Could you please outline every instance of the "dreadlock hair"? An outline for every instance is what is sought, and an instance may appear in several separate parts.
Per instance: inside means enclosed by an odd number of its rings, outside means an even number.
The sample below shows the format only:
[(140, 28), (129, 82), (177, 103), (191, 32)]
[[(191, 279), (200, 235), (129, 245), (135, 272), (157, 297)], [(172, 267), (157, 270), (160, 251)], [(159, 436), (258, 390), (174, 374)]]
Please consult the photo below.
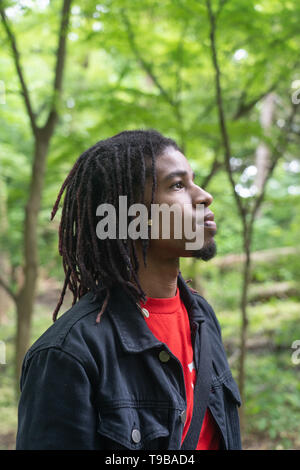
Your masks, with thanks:
[[(154, 200), (156, 185), (156, 172), (155, 161), (167, 147), (171, 146), (181, 151), (175, 141), (164, 136), (154, 129), (143, 130), (139, 129), (122, 132), (114, 136), (98, 142), (79, 157), (62, 185), (51, 214), (51, 220), (55, 217), (62, 195), (66, 191), (63, 204), (59, 232), (59, 253), (62, 257), (65, 279), (59, 300), (53, 314), (53, 320), (55, 322), (68, 287), (73, 295), (73, 306), (86, 292), (92, 292), (96, 298), (105, 290), (106, 296), (95, 323), (100, 323), (101, 316), (107, 305), (112, 286), (119, 282), (134, 301), (146, 300), (146, 295), (140, 285), (137, 273), (139, 266), (137, 257), (135, 239), (118, 239), (118, 220), (116, 229), (117, 239), (107, 238), (101, 241), (96, 234), (96, 210), (99, 204), (106, 203), (112, 204), (117, 212), (119, 204), (119, 196), (127, 196), (128, 206), (138, 202), (144, 203), (144, 192), (146, 179), (152, 177), (152, 186), (151, 205)], [(147, 239), (141, 239), (143, 257), (145, 268), (149, 241), (149, 235)]]

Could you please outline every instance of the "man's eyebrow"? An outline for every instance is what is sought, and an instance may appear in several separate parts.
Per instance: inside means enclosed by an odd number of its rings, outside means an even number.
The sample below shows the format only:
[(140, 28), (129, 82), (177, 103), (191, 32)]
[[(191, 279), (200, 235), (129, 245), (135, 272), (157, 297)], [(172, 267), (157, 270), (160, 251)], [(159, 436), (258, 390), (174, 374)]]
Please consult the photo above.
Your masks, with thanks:
[[(188, 176), (188, 172), (186, 171), (180, 170), (169, 173), (167, 176), (164, 177), (163, 182), (169, 181), (168, 180), (173, 178), (179, 176), (183, 177)], [(192, 172), (192, 177), (194, 181), (195, 178), (195, 172)]]

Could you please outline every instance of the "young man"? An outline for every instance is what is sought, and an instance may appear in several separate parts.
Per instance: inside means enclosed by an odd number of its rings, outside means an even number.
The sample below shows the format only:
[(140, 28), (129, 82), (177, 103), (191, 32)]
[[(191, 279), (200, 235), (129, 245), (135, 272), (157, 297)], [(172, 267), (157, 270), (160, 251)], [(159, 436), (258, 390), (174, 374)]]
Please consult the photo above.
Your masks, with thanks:
[[(54, 217), (63, 193), (66, 189), (59, 232), (59, 248), (66, 276), (61, 296), (54, 314), (54, 323), (27, 352), (22, 369), (17, 449), (118, 449), (122, 450), (241, 449), (237, 406), (241, 405), (238, 388), (231, 374), (222, 343), (219, 323), (210, 305), (195, 291), (188, 287), (180, 272), (179, 257), (195, 257), (206, 261), (214, 256), (216, 227), (211, 209), (212, 196), (195, 184), (192, 169), (177, 144), (154, 130), (125, 131), (98, 143), (81, 155), (63, 184), (52, 213)], [(124, 215), (107, 220), (116, 222), (116, 236), (99, 237), (99, 205), (108, 204), (118, 212), (120, 205), (119, 196), (127, 196), (127, 207), (140, 202), (149, 210), (148, 237), (124, 237), (119, 230), (124, 230)], [(169, 236), (164, 238), (159, 224), (159, 237), (151, 238), (153, 204), (177, 205), (192, 224), (194, 231), (205, 231), (202, 246), (197, 249), (187, 249), (185, 231), (180, 238), (175, 236), (175, 217), (170, 219)], [(67, 286), (73, 292), (73, 307), (56, 320)], [(204, 206), (204, 224), (196, 217), (198, 204)], [(136, 219), (131, 214), (126, 223), (128, 227)]]

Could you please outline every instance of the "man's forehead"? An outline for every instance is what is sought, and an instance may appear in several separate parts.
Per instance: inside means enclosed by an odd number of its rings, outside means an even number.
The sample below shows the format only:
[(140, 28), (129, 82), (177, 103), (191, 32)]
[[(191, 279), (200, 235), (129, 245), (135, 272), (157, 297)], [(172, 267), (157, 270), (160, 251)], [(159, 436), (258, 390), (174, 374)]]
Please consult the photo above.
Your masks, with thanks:
[(177, 176), (185, 176), (189, 174), (194, 175), (191, 168), (189, 163), (185, 156), (179, 151), (172, 147), (168, 147), (156, 160), (156, 173), (157, 179), (163, 182)]

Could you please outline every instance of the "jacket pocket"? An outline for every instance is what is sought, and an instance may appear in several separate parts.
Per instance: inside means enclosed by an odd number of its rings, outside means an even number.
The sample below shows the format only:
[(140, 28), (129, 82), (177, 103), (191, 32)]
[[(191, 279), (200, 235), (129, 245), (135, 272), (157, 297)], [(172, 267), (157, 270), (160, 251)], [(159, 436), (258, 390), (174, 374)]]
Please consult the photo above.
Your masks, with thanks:
[(212, 381), (212, 391), (213, 391), (219, 388), (223, 388), (225, 392), (229, 399), (230, 399), (234, 402), (239, 406), (241, 405), (241, 399), (238, 387), (233, 377), (230, 369), (226, 369), (224, 372), (219, 375), (214, 375)]
[(227, 393), (228, 393), (231, 399), (239, 406), (241, 406), (241, 399), (238, 387), (232, 375), (230, 370), (229, 372), (225, 379), (224, 380), (223, 384)]
[(168, 422), (168, 417), (169, 413), (168, 408), (161, 407), (153, 405), (154, 406), (137, 406), (135, 403), (131, 405), (117, 404), (109, 405), (100, 409), (99, 414), (99, 421), (97, 431), (102, 438), (103, 449), (120, 449), (140, 450), (145, 449), (152, 450), (161, 448), (166, 445), (166, 439), (169, 435)]
[(210, 407), (222, 433), (224, 442), (225, 448), (230, 449), (241, 449), (240, 428), (239, 423), (238, 408), (241, 404), (241, 399), (238, 387), (231, 373), (230, 369), (225, 369), (222, 373), (213, 376), (212, 385), (212, 392), (210, 402)]

